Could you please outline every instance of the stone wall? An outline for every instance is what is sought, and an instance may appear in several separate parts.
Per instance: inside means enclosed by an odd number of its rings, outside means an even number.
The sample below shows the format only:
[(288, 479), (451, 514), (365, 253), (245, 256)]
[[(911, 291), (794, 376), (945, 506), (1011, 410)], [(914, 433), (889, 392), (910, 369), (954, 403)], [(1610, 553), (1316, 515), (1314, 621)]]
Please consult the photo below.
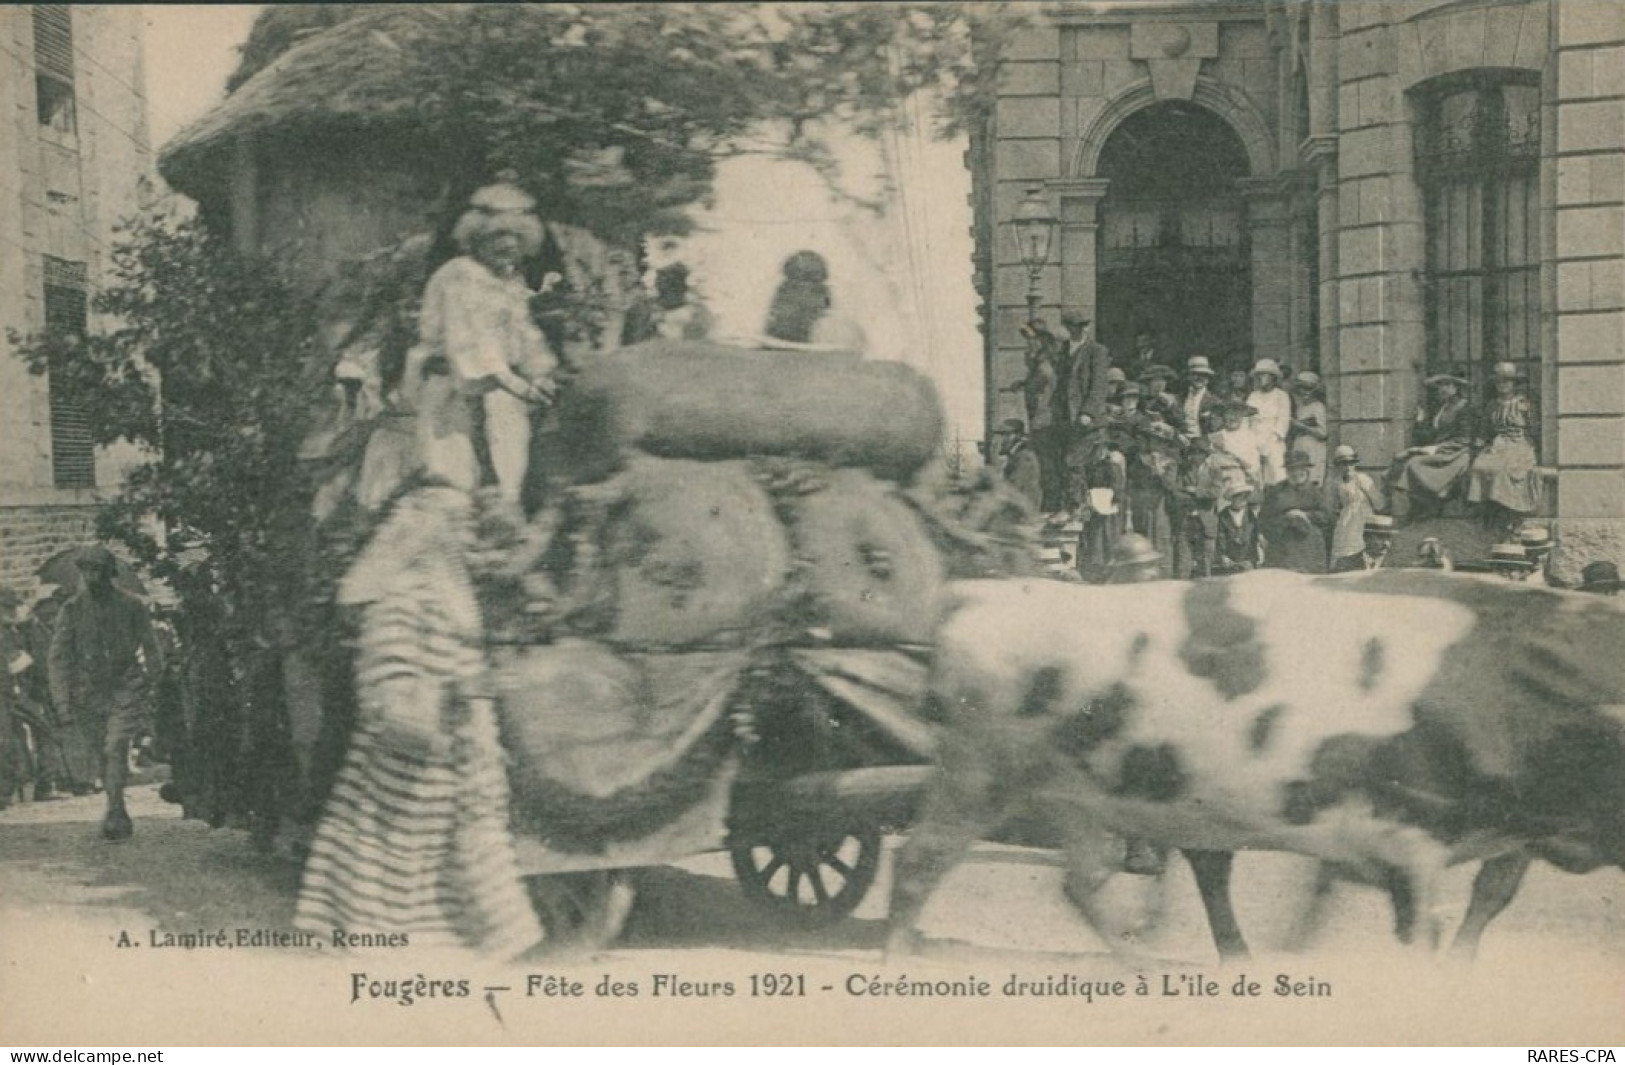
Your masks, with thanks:
[(35, 586), (37, 570), (51, 556), (67, 548), (94, 542), (96, 506), (88, 505), (0, 507), (0, 586), (25, 591)]
[(1559, 565), (1566, 574), (1591, 559), (1608, 558), (1625, 564), (1625, 5), (1596, 0), (1557, 0), (1554, 21), (1557, 71), (1553, 106), (1555, 139), (1547, 177), (1554, 199), (1552, 304), (1554, 324), (1548, 335), (1555, 344), (1554, 387), (1557, 440)]

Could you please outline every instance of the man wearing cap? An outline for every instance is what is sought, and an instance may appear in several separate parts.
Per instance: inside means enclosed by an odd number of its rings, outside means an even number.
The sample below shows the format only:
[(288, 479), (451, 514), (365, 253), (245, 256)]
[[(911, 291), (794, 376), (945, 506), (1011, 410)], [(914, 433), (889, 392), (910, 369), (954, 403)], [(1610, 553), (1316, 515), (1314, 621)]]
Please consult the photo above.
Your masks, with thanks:
[(1204, 436), (1191, 437), (1184, 448), (1177, 469), (1171, 470), (1166, 486), (1168, 491), (1167, 508), (1172, 555), (1172, 575), (1177, 579), (1211, 576), (1213, 543), (1217, 533), (1216, 505), (1223, 495), (1226, 481), (1223, 459), (1216, 459), (1210, 443)]
[(1206, 434), (1210, 428), (1210, 419), (1215, 418), (1222, 401), (1210, 390), (1214, 374), (1208, 359), (1204, 356), (1194, 356), (1187, 360), (1186, 369), (1187, 388), (1180, 402), (1185, 433), (1193, 436)]
[(1368, 520), (1387, 508), (1374, 479), (1358, 469), (1359, 456), (1351, 445), (1341, 443), (1334, 451), (1332, 459), (1332, 474), (1326, 487), (1328, 510), (1333, 521), (1329, 557), (1334, 561), (1357, 557), (1365, 545), (1364, 531)]
[(1265, 489), (1258, 516), (1259, 529), (1264, 542), (1264, 566), (1308, 573), (1325, 572), (1327, 551), (1325, 536), (1331, 521), (1322, 489), (1310, 482), (1311, 459), (1303, 451), (1293, 451), (1285, 460), (1287, 480)]
[(1111, 367), (1110, 350), (1092, 337), (1091, 318), (1083, 312), (1074, 310), (1064, 313), (1062, 320), (1068, 334), (1068, 352), (1069, 362), (1066, 386), (1068, 406), (1073, 422), (1084, 414), (1097, 421), (1105, 416), (1108, 401), (1107, 374)]
[(1331, 566), (1330, 573), (1356, 572), (1372, 572), (1383, 568), (1389, 554), (1395, 529), (1393, 519), (1387, 515), (1373, 514), (1366, 521), (1363, 528), (1363, 546), (1360, 552), (1335, 559)]
[(1613, 596), (1619, 594), (1621, 583), (1618, 567), (1613, 563), (1602, 559), (1585, 564), (1581, 573), (1581, 583), (1576, 590), (1587, 593)]
[(1019, 419), (1006, 419), (997, 434), (1000, 438), (997, 455), (1001, 460), (1000, 470), (1004, 480), (1031, 503), (1035, 509), (1042, 506), (1042, 475), (1038, 459), (1026, 434), (1024, 423)]
[(100, 547), (83, 550), (78, 562), (85, 588), (65, 604), (57, 620), (49, 655), (48, 670), (53, 699), (67, 738), (92, 755), (99, 753), (108, 806), (101, 832), (104, 840), (128, 839), (133, 827), (123, 799), (130, 744), (142, 727), (146, 700), (163, 671), (163, 654), (142, 600), (115, 586), (116, 563), (110, 552)]

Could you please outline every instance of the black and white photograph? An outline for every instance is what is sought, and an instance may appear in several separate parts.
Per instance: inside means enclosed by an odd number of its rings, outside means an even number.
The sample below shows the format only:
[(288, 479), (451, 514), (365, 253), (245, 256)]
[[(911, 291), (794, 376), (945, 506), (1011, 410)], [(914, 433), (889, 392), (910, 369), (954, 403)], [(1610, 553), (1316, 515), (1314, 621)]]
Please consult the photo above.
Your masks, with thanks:
[(1569, 1048), (1600, 1063), (1625, 1044), (1625, 4), (1614, 0), (1048, 0), (1034, 3), (0, 4), (0, 1045), (8, 1047), (719, 1045), (1406, 1046)]

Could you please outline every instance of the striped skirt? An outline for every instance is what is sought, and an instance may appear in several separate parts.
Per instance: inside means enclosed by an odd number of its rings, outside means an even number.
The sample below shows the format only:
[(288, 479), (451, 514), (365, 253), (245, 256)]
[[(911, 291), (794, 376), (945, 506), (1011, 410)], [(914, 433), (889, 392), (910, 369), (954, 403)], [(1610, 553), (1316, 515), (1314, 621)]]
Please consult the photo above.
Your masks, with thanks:
[(336, 930), (354, 933), (404, 933), (411, 947), (463, 947), (510, 958), (539, 943), (544, 936), (519, 876), (508, 828), (508, 786), (494, 712), (488, 702), (472, 703), (454, 729), (451, 756), (439, 760), (407, 755), (383, 743), (375, 726), (358, 730), (313, 841), (296, 908), (295, 926), (327, 938)]

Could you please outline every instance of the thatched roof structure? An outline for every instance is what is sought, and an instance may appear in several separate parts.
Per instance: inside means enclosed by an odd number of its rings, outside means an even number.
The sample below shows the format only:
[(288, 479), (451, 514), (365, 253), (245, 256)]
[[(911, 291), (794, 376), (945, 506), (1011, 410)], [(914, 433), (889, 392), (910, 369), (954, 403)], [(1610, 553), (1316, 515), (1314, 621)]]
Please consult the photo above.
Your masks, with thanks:
[(194, 196), (213, 185), (238, 135), (296, 135), (319, 132), (334, 133), (409, 124), (418, 113), (413, 88), (419, 81), (419, 50), (408, 46), (450, 31), (461, 15), (454, 5), (380, 5), (298, 42), (243, 83), (215, 109), (177, 134), (160, 152), (159, 170), (172, 187)]

